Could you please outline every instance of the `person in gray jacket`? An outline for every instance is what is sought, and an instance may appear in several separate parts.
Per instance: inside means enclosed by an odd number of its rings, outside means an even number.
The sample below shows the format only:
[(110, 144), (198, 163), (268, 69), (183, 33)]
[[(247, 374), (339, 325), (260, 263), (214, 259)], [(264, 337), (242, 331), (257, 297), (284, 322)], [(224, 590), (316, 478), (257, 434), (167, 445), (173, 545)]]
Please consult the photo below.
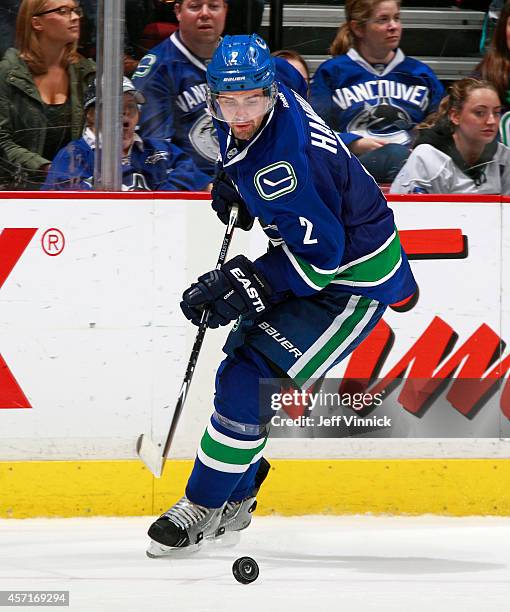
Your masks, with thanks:
[(442, 100), (438, 112), (425, 123), (418, 126), (419, 134), (413, 151), (391, 185), (390, 193), (495, 194), (510, 195), (510, 149), (497, 140), (502, 106), (495, 86), (488, 82), (472, 78), (466, 78), (452, 84), (448, 95)]

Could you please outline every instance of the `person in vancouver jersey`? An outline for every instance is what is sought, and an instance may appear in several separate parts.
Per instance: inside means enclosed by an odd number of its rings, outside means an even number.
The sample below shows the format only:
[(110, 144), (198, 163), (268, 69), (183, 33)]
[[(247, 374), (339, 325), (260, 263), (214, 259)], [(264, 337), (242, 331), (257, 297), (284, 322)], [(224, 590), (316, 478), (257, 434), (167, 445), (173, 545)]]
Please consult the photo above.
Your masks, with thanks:
[[(171, 555), (177, 549), (198, 547), (203, 539), (212, 539), (228, 531), (239, 531), (250, 524), (257, 491), (267, 473), (267, 462), (262, 459), (270, 418), (258, 405), (259, 379), (287, 377), (303, 390), (351, 353), (376, 325), (387, 306), (411, 297), (418, 289), (400, 242), (393, 215), (374, 180), (300, 94), (275, 81), (275, 67), (266, 42), (257, 35), (225, 36), (207, 68), (208, 104), (218, 134), (222, 167), (212, 187), (213, 206), (221, 221), (227, 222), (232, 203), (240, 204), (238, 226), (248, 231), (257, 217), (270, 241), (269, 251), (253, 261), (241, 254), (226, 262), (220, 269), (205, 273), (184, 293), (181, 305), (184, 315), (198, 326), (204, 308), (211, 309), (207, 324), (213, 328), (236, 322), (223, 349), (227, 356), (218, 368), (213, 413), (199, 446), (197, 456), (183, 497), (151, 525), (149, 556)], [(279, 344), (265, 330), (270, 326), (288, 340)]]
[(409, 155), (416, 124), (424, 120), (427, 115), (436, 110), (444, 93), (444, 88), (430, 67), (416, 59), (405, 55), (399, 47), (402, 31), (399, 0), (345, 0), (346, 20), (341, 26), (330, 48), (332, 57), (321, 64), (314, 75), (311, 87), (311, 99), (314, 110), (335, 129), (339, 131), (344, 142), (379, 182), (391, 182)]

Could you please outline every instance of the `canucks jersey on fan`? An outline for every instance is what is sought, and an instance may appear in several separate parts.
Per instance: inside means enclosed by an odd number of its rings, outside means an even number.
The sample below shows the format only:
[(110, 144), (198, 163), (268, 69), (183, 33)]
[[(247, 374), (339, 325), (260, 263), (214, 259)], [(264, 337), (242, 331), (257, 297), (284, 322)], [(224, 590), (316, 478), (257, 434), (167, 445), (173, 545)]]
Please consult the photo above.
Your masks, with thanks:
[[(122, 191), (151, 190), (204, 190), (210, 181), (207, 175), (199, 171), (191, 159), (176, 146), (164, 140), (150, 139), (143, 140), (136, 135), (130, 153), (122, 159)], [(71, 142), (58, 153), (53, 161), (42, 190), (84, 190), (93, 189), (95, 146), (95, 136), (90, 128), (85, 128), (82, 138)]]
[(311, 295), (327, 286), (390, 304), (403, 300), (415, 292), (416, 286), (406, 257), (401, 247), (392, 212), (377, 185), (356, 158), (352, 156), (335, 134), (302, 97), (280, 84), (277, 102), (257, 135), (249, 141), (235, 141), (222, 123), (216, 121), (223, 167), (235, 183), (251, 214), (260, 220), (273, 246), (270, 250), (255, 262), (273, 289), (280, 294), (292, 293), (297, 296)]
[(147, 100), (142, 109), (140, 124), (140, 132), (143, 137), (168, 138), (191, 156), (200, 170), (212, 176), (214, 172), (218, 149), (217, 139), (210, 116), (206, 112), (206, 67), (201, 59), (193, 54), (184, 46), (177, 32), (152, 49), (150, 53), (143, 57), (133, 77), (136, 88), (143, 92)]
[(405, 145), (409, 144), (412, 138), (411, 129), (437, 108), (444, 93), (444, 88), (432, 70), (425, 64), (413, 58), (406, 57), (399, 48), (392, 61), (386, 65), (371, 65), (352, 47), (347, 53), (333, 58), (321, 64), (315, 74), (312, 85), (312, 104), (316, 111), (336, 130), (351, 135), (344, 140), (348, 142), (356, 137), (370, 137)]

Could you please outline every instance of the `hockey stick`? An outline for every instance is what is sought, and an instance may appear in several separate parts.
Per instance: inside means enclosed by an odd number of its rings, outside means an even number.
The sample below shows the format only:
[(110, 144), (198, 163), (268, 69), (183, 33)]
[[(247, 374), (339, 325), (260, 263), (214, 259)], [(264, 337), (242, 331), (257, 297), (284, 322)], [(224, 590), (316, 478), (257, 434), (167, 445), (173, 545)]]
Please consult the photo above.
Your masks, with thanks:
[[(144, 434), (140, 435), (137, 441), (136, 448), (139, 457), (157, 478), (161, 477), (170, 448), (175, 432), (189, 389), (207, 328), (207, 320), (209, 316), (209, 309), (205, 309), (202, 315), (182, 384), (180, 390), (168, 433), (162, 451), (161, 444), (156, 445), (148, 435)], [(230, 214), (229, 222), (224, 237), (216, 266), (217, 270), (224, 264), (234, 231), (238, 215), (238, 206), (233, 204)]]

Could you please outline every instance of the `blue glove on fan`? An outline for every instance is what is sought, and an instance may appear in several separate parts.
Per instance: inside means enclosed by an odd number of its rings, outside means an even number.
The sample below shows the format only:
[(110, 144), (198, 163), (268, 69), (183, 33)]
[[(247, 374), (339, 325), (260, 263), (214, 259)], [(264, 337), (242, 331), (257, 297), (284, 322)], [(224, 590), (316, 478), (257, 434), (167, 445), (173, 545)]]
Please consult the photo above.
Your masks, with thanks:
[(193, 324), (198, 326), (205, 308), (209, 308), (210, 312), (207, 322), (207, 327), (214, 328), (226, 325), (242, 316), (248, 319), (256, 319), (270, 307), (269, 301), (272, 291), (269, 285), (251, 261), (243, 255), (238, 255), (218, 269), (209, 272), (199, 277), (197, 282), (193, 284), (183, 293), (183, 300), (180, 305), (184, 314)]

